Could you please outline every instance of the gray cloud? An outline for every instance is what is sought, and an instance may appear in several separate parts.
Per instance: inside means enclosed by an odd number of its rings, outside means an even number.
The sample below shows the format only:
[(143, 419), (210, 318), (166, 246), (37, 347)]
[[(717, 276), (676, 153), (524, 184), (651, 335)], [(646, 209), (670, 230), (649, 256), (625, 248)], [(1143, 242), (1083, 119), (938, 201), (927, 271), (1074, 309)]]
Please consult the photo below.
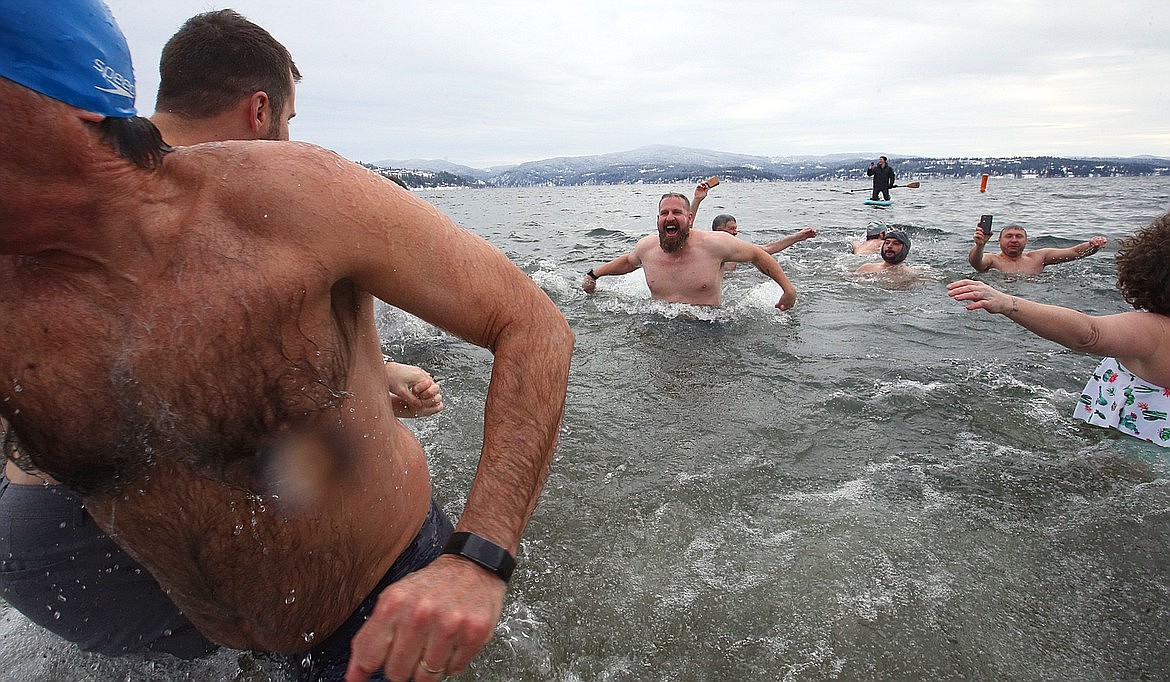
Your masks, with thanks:
[[(1170, 85), (1170, 43), (1161, 29), (1170, 25), (1170, 4), (1163, 0), (1119, 3), (1073, 2), (894, 3), (651, 2), (601, 0), (569, 5), (540, 2), (303, 2), (299, 0), (241, 0), (232, 7), (268, 29), (291, 49), (305, 77), (300, 87), (293, 137), (326, 146), (356, 160), (426, 157), (482, 166), (556, 156), (601, 153), (661, 142), (773, 156), (860, 151), (937, 155), (962, 154), (1170, 155)], [(146, 5), (114, 0), (109, 3), (131, 42), (140, 83), (139, 109), (150, 112), (157, 83), (157, 57), (163, 43), (188, 16), (209, 9), (204, 0), (164, 0)]]

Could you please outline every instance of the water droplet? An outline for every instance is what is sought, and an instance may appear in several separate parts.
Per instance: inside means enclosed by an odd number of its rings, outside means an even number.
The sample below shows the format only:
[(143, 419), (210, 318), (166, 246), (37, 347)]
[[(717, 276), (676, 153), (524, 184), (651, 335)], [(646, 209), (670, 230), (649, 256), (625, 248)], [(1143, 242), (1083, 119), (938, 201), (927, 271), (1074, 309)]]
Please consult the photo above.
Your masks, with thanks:
[(307, 644), (311, 644), (315, 638), (315, 632), (309, 631), (311, 632), (306, 632), (302, 634), (302, 638)]
[(284, 602), (286, 604), (291, 604), (295, 602), (296, 598), (295, 593), (295, 588), (285, 597)]

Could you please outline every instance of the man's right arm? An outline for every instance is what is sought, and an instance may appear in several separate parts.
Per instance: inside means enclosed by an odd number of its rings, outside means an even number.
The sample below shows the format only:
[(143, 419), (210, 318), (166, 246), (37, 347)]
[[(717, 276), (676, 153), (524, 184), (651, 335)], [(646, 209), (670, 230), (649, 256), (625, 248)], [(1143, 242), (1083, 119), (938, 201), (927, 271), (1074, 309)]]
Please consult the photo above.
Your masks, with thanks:
[(994, 262), (992, 258), (984, 254), (984, 249), (989, 237), (983, 233), (981, 229), (976, 228), (974, 235), (974, 241), (975, 245), (970, 249), (968, 256), (968, 260), (971, 266), (979, 272), (985, 272), (991, 268)]
[[(355, 165), (329, 166), (348, 188), (345, 225), (353, 226), (343, 239), (324, 238), (330, 228), (321, 220), (302, 220), (302, 228), (321, 233), (319, 258), (335, 280), (347, 280), (382, 300), (492, 352), (493, 364), (483, 417), (483, 444), (478, 465), (457, 530), (472, 532), (514, 554), (544, 485), (560, 428), (574, 339), (567, 322), (548, 296), (501, 251), (450, 220), (432, 206)], [(381, 592), (377, 608), (353, 641), (348, 680), (362, 680), (383, 664), (390, 679), (406, 679), (416, 672), (423, 653), (434, 652), (441, 660), (429, 659), (450, 675), (461, 673), (491, 636), (501, 612), (506, 586), (500, 578), (464, 558), (446, 555)], [(269, 182), (291, 186), (297, 183), (277, 172)], [(316, 206), (321, 215), (333, 215), (337, 206)], [(313, 163), (299, 163), (301, 171)]]
[(635, 250), (619, 257), (603, 265), (592, 269), (583, 276), (582, 289), (587, 293), (594, 293), (597, 281), (601, 276), (627, 274), (636, 270), (641, 266), (641, 262), (637, 255)]

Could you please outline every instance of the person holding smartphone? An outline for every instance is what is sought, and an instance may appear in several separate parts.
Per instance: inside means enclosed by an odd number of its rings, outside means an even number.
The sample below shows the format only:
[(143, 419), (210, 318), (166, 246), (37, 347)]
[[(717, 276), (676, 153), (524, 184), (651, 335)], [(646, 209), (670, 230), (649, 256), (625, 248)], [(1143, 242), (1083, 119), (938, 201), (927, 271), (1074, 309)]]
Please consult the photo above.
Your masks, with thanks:
[(1001, 230), (999, 236), (1000, 254), (985, 254), (984, 249), (991, 236), (981, 227), (977, 227), (973, 235), (974, 245), (969, 252), (968, 258), (970, 265), (979, 272), (995, 269), (1005, 272), (1025, 274), (1039, 274), (1048, 265), (1076, 260), (1097, 252), (1108, 242), (1104, 236), (1096, 236), (1086, 242), (1070, 247), (1026, 250), (1027, 238), (1026, 230), (1020, 225), (1012, 224)]
[(1104, 356), (1081, 392), (1072, 416), (1094, 425), (1110, 428), (1163, 447), (1170, 447), (1170, 367), (1170, 245), (1170, 212), (1121, 242), (1116, 256), (1118, 289), (1134, 310), (1095, 317), (1072, 309), (1030, 301), (998, 291), (984, 282), (966, 279), (948, 284), (948, 295), (970, 310), (982, 310), (1003, 316), (1034, 333), (1078, 352)]
[(890, 201), (890, 189), (895, 185), (895, 174), (892, 168), (888, 164), (887, 156), (880, 156), (876, 164), (871, 162), (867, 171), (867, 175), (873, 177), (873, 188), (871, 200), (876, 201), (879, 199), (879, 193), (882, 193), (884, 201)]

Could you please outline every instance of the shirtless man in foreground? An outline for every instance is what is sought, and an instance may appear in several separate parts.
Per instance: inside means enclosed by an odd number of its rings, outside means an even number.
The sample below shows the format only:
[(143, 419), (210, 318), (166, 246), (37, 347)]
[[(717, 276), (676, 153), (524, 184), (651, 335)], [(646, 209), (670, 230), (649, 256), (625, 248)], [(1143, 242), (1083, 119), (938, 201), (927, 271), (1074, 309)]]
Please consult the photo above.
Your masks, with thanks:
[[(228, 647), (300, 654), (311, 650), (326, 679), (363, 680), (381, 667), (386, 677), (431, 682), (462, 671), (489, 638), (500, 616), (512, 557), (540, 494), (560, 425), (573, 339), (565, 320), (546, 295), (499, 251), (394, 184), (321, 148), (295, 143), (229, 142), (167, 150), (150, 122), (135, 116), (129, 49), (107, 9), (95, 0), (74, 0), (17, 8), (0, 2), (0, 187), (0, 316), (0, 413), (11, 424), (6, 451), (27, 471), (43, 472), (79, 493), (97, 524), (151, 572), (204, 635)], [(444, 544), (442, 512), (433, 505), (426, 458), (417, 439), (395, 418), (374, 318), (373, 295), (494, 353), (479, 466), (452, 542)], [(68, 44), (51, 43), (59, 34), (77, 37)]]
[[(84, 650), (113, 655), (153, 651), (189, 659), (216, 648), (197, 632), (146, 571), (94, 525), (78, 499), (45, 473), (28, 474), (8, 459), (3, 472), (10, 485), (0, 484), (0, 596), (31, 620)], [(184, 146), (210, 141), (262, 139), (289, 140), (289, 122), (295, 115), (295, 84), (301, 76), (287, 49), (262, 28), (229, 9), (192, 16), (164, 46), (160, 66), (161, 83), (153, 121), (168, 144)], [(420, 367), (386, 362), (387, 382), (398, 417), (427, 416), (443, 409), (439, 385)]]
[(669, 192), (660, 199), (657, 219), (658, 231), (639, 240), (634, 250), (586, 273), (581, 287), (587, 294), (595, 291), (597, 279), (603, 276), (627, 274), (641, 267), (653, 298), (670, 302), (716, 306), (721, 304), (723, 264), (730, 262), (750, 262), (782, 288), (782, 296), (774, 307), (785, 311), (795, 304), (796, 290), (777, 262), (764, 250), (724, 232), (690, 231), (693, 216), (687, 196)]
[(1097, 236), (1084, 243), (1065, 248), (1045, 248), (1026, 251), (1027, 233), (1023, 227), (1012, 224), (1000, 231), (999, 241), (1001, 253), (988, 255), (984, 253), (984, 247), (991, 237), (977, 227), (974, 234), (974, 246), (970, 249), (968, 259), (971, 266), (981, 273), (993, 268), (1004, 272), (1026, 274), (1040, 274), (1047, 265), (1072, 261), (1095, 253), (1106, 244), (1107, 240), (1102, 236)]

